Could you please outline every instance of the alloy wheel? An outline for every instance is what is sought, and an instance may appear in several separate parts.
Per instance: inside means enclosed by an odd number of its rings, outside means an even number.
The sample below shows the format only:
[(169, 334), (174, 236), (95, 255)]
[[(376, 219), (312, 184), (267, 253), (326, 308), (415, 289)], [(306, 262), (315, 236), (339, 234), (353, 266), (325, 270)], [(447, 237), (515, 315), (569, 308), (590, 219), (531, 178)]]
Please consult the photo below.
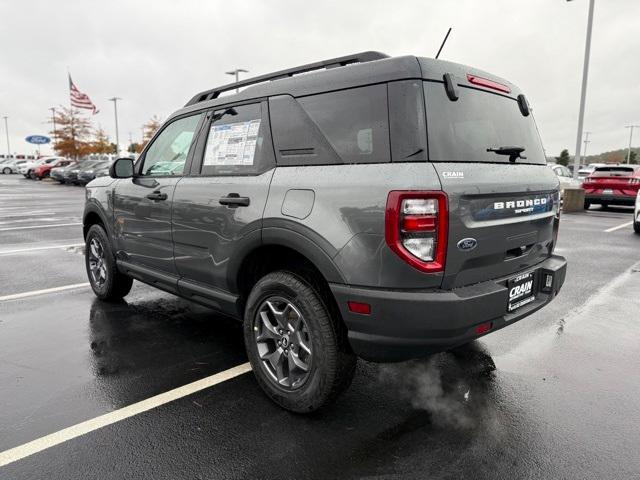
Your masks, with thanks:
[(311, 347), (311, 338), (307, 323), (299, 309), (290, 301), (282, 297), (273, 297), (265, 299), (257, 311), (254, 321), (254, 336), (259, 357), (263, 367), (272, 381), (285, 390), (296, 390), (304, 384), (310, 374), (313, 357)]
[(95, 286), (102, 287), (106, 280), (106, 269), (104, 255), (104, 249), (100, 241), (95, 237), (91, 239), (89, 246), (89, 268), (91, 279)]

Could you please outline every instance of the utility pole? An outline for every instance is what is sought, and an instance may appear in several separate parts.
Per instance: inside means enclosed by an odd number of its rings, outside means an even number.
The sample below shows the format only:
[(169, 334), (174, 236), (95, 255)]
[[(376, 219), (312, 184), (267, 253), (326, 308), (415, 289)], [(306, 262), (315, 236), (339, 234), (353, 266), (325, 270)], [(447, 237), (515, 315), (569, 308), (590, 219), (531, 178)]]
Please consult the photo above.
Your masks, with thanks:
[(630, 129), (629, 143), (627, 155), (627, 159), (626, 163), (629, 164), (630, 162), (630, 157), (632, 142), (633, 129), (640, 127), (637, 125), (629, 125), (624, 127)]
[(587, 149), (589, 142), (590, 144), (589, 135), (593, 132), (585, 132), (584, 147), (584, 157), (586, 160), (587, 154)]
[(8, 116), (3, 116), (3, 118), (5, 122), (6, 137), (7, 143), (7, 147), (8, 157), (11, 158), (11, 152), (9, 135), (8, 122)]
[[(236, 69), (231, 71), (225, 72), (225, 73), (229, 75), (235, 76), (235, 82), (237, 83), (239, 80), (239, 73), (248, 73), (248, 70), (240, 69)], [(240, 92), (239, 91), (239, 88), (236, 88), (236, 93)]]
[(116, 148), (116, 156), (118, 156), (120, 151), (119, 141), (118, 124), (118, 119), (117, 104), (118, 100), (122, 100), (121, 99), (120, 97), (113, 97), (107, 100), (114, 102), (115, 126)]
[(586, 38), (581, 92), (579, 112), (578, 125), (573, 175), (574, 179), (578, 179), (578, 172), (580, 163), (582, 136), (585, 106), (587, 85), (589, 62), (592, 30), (594, 9), (595, 0), (589, 0), (589, 7)]

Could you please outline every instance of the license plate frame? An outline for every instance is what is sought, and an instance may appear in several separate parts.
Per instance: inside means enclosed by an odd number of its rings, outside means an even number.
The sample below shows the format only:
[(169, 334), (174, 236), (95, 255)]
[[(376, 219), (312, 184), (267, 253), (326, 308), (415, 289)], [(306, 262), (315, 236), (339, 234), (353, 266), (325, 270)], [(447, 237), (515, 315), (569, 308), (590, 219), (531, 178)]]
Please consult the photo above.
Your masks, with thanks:
[(536, 299), (537, 290), (536, 279), (536, 271), (531, 271), (525, 273), (519, 274), (507, 280), (507, 294), (508, 298), (507, 303), (507, 312), (512, 313), (530, 303)]

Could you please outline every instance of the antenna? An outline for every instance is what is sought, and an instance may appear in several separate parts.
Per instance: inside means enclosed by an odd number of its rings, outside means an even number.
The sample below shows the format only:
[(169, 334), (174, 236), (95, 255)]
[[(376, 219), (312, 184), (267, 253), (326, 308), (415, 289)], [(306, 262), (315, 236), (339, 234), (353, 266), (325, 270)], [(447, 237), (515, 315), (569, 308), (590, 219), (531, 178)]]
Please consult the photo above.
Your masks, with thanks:
[(452, 29), (452, 27), (450, 27), (447, 32), (441, 45), (435, 57), (435, 59), (439, 59), (438, 58), (447, 40)]

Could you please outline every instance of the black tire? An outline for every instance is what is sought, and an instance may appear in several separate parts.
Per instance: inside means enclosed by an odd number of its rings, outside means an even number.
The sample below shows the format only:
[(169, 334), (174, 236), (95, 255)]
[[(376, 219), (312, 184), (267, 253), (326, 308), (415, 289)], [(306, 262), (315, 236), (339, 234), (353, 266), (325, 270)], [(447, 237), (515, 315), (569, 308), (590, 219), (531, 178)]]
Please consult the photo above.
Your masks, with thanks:
[[(272, 400), (283, 408), (296, 413), (310, 413), (333, 402), (350, 385), (354, 375), (357, 359), (349, 346), (344, 325), (330, 302), (304, 278), (287, 271), (276, 271), (266, 275), (257, 282), (250, 294), (246, 304), (244, 320), (244, 333), (246, 350), (258, 383), (263, 390)], [(305, 340), (310, 346), (311, 354), (306, 358), (309, 368), (305, 380), (295, 387), (280, 385), (260, 358), (259, 348), (264, 348), (265, 341), (258, 347), (257, 318), (267, 300), (281, 299), (293, 305), (299, 312), (306, 327)], [(289, 347), (293, 355), (303, 351), (290, 340)], [(286, 359), (289, 382), (293, 376), (288, 368), (290, 355)], [(275, 340), (268, 340), (273, 342), (274, 350), (278, 349)]]
[[(107, 235), (104, 229), (101, 225), (96, 224), (91, 226), (87, 234), (85, 244), (85, 264), (88, 278), (91, 286), (95, 294), (99, 299), (107, 301), (120, 300), (129, 293), (132, 287), (133, 279), (123, 274), (117, 270), (115, 258)], [(94, 240), (98, 243), (102, 250), (102, 266), (105, 268), (101, 271), (99, 279), (92, 273), (91, 247)]]
[(640, 234), (640, 222), (636, 221), (634, 221), (633, 225), (634, 231), (636, 234)]
[(3, 174), (11, 174), (12, 172), (10, 168), (6, 167), (3, 170)]
[(587, 210), (590, 208), (591, 204), (591, 202), (587, 200), (585, 200), (584, 203), (584, 209)]

